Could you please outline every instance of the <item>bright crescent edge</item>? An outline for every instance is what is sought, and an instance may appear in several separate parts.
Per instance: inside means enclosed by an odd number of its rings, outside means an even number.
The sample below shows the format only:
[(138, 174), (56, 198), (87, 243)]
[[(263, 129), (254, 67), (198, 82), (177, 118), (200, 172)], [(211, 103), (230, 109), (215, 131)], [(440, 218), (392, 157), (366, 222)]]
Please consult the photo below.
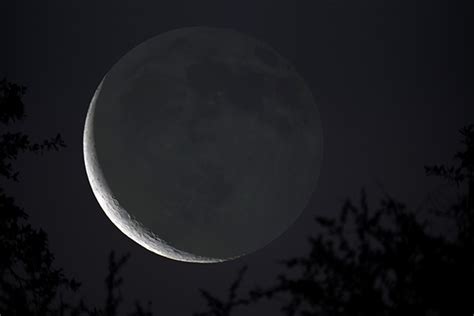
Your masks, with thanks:
[(174, 260), (195, 263), (214, 263), (228, 261), (240, 257), (240, 256), (225, 259), (204, 257), (199, 256), (179, 250), (170, 245), (144, 226), (127, 212), (114, 197), (110, 189), (105, 180), (96, 157), (95, 142), (93, 134), (93, 123), (95, 108), (103, 83), (107, 76), (105, 76), (96, 90), (92, 99), (87, 113), (84, 130), (83, 141), (83, 150), (86, 173), (93, 192), (98, 202), (102, 209), (115, 226), (123, 233), (131, 239), (148, 250), (164, 257)]

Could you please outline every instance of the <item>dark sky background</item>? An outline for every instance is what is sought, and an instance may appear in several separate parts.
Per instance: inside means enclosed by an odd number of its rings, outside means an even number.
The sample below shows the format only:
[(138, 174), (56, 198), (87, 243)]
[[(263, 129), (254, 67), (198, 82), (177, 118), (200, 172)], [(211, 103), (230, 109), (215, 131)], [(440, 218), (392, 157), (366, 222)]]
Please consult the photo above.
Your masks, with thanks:
[[(156, 315), (188, 315), (204, 306), (197, 290), (201, 287), (223, 294), (240, 266), (250, 265), (246, 285), (270, 282), (279, 270), (276, 260), (306, 251), (306, 237), (314, 231), (313, 216), (337, 214), (344, 198), (357, 196), (362, 187), (366, 187), (373, 205), (383, 190), (412, 206), (417, 206), (438, 183), (424, 175), (423, 165), (449, 161), (458, 146), (458, 128), (474, 120), (473, 91), (473, 34), (466, 31), (473, 25), (473, 8), (460, 1), (314, 1), (305, 5), (296, 1), (97, 1), (28, 1), (14, 0), (0, 3), (1, 38), (0, 51), (0, 75), (27, 86), (28, 92), (25, 101), (29, 118), (22, 127), (37, 138), (62, 133), (68, 147), (60, 152), (39, 156), (28, 156), (18, 162), (22, 171), (21, 182), (8, 186), (29, 214), (33, 224), (46, 230), (58, 264), (69, 274), (82, 281), (84, 297), (97, 304), (104, 300), (103, 281), (108, 253), (112, 248), (121, 253), (130, 252), (132, 256), (124, 271), (123, 294), (128, 304), (135, 299), (152, 300)], [(213, 265), (188, 264), (165, 259), (146, 250), (121, 233), (104, 214), (90, 189), (83, 163), (82, 140), (85, 115), (94, 91), (104, 75), (121, 56), (146, 39), (174, 28), (200, 25), (232, 28), (266, 42), (291, 61), (310, 86), (321, 113), (324, 141), (324, 157), (318, 187), (303, 214), (285, 234), (263, 249), (239, 260)], [(241, 315), (262, 315), (275, 309), (258, 306)]]

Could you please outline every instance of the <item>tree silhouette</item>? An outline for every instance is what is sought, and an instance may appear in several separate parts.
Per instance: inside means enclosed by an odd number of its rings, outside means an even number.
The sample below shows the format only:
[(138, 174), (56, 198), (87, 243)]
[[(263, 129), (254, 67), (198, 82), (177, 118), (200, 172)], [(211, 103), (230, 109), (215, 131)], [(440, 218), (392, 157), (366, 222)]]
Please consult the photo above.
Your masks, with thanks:
[[(14, 198), (8, 195), (4, 188), (0, 186), (0, 315), (17, 316), (68, 315), (113, 316), (118, 314), (118, 308), (123, 300), (119, 290), (123, 281), (119, 274), (121, 269), (129, 258), (129, 254), (121, 256), (117, 259), (113, 251), (109, 254), (108, 274), (105, 280), (106, 300), (103, 308), (92, 307), (81, 298), (76, 302), (75, 296), (81, 284), (74, 279), (66, 277), (62, 269), (58, 268), (54, 265), (54, 256), (48, 247), (48, 240), (47, 235), (43, 230), (34, 228), (28, 223), (28, 216), (24, 210), (16, 204)], [(52, 138), (43, 140), (39, 142), (33, 142), (28, 135), (21, 132), (12, 132), (5, 129), (26, 119), (24, 102), (21, 100), (26, 92), (26, 87), (2, 79), (0, 83), (0, 123), (3, 128), (0, 137), (0, 178), (6, 181), (19, 181), (19, 171), (14, 168), (14, 163), (20, 154), (29, 152), (40, 154), (65, 147), (65, 143), (59, 134)], [(145, 310), (140, 303), (136, 301), (134, 311), (129, 315), (138, 316), (151, 316), (151, 302)]]
[[(207, 292), (201, 292), (208, 306), (208, 311), (197, 315), (230, 316), (237, 308), (264, 300), (284, 300), (280, 310), (286, 315), (405, 315), (439, 315), (468, 314), (473, 312), (472, 289), (474, 282), (473, 227), (474, 124), (461, 129), (465, 149), (455, 155), (456, 166), (426, 166), (426, 174), (438, 176), (453, 182), (461, 192), (459, 200), (453, 202), (449, 208), (429, 210), (429, 217), (423, 218), (415, 211), (387, 195), (382, 198), (378, 206), (370, 208), (366, 193), (362, 191), (359, 203), (347, 199), (336, 218), (316, 217), (316, 233), (308, 239), (310, 250), (304, 255), (280, 261), (284, 268), (273, 285), (256, 287), (240, 299), (232, 298), (225, 301)], [(444, 232), (434, 233), (429, 229), (433, 218), (440, 217), (445, 221), (454, 221), (457, 234), (452, 239)], [(463, 191), (462, 184), (467, 184), (467, 190)], [(239, 274), (238, 284), (243, 280)], [(231, 306), (225, 310), (221, 306)]]
[(209, 310), (205, 312), (198, 313), (194, 313), (194, 316), (228, 316), (234, 308), (240, 305), (245, 305), (249, 304), (249, 299), (237, 298), (237, 292), (242, 282), (242, 280), (247, 269), (247, 267), (242, 267), (239, 271), (236, 279), (231, 285), (229, 289), (228, 294), (226, 301), (222, 301), (222, 300), (214, 296), (207, 291), (203, 289), (200, 290), (202, 296), (206, 299)]
[[(7, 315), (47, 315), (53, 313), (59, 313), (60, 307), (54, 301), (59, 290), (64, 289), (76, 291), (80, 285), (77, 281), (65, 277), (62, 269), (55, 268), (53, 264), (53, 256), (48, 247), (47, 235), (43, 230), (34, 228), (27, 222), (28, 216), (2, 188), (0, 190), (0, 313)], [(21, 132), (14, 132), (5, 131), (0, 136), (0, 175), (8, 181), (18, 181), (19, 172), (13, 168), (13, 162), (17, 159), (19, 154), (26, 152), (40, 153), (51, 150), (58, 150), (65, 145), (60, 135), (37, 143), (30, 140), (29, 136)], [(25, 118), (24, 108), (22, 97), (26, 91), (26, 88), (3, 79), (0, 83), (0, 123), (5, 127), (13, 123), (21, 121)]]
[(442, 165), (426, 166), (425, 170), (427, 174), (437, 176), (445, 179), (455, 184), (458, 188), (463, 185), (467, 185), (467, 194), (463, 194), (457, 202), (446, 212), (437, 212), (438, 214), (453, 218), (456, 222), (458, 229), (459, 237), (465, 243), (470, 243), (471, 246), (474, 245), (472, 238), (474, 237), (474, 152), (474, 123), (461, 129), (460, 132), (463, 138), (462, 143), (464, 146), (464, 150), (458, 152), (453, 156), (458, 165)]
[[(207, 304), (207, 311), (193, 314), (197, 316), (230, 316), (237, 308), (250, 308), (253, 303), (278, 300), (283, 315), (404, 315), (439, 315), (468, 314), (473, 312), (472, 289), (474, 282), (474, 257), (471, 253), (474, 248), (474, 124), (460, 130), (464, 148), (454, 156), (454, 165), (425, 166), (427, 175), (440, 177), (450, 182), (460, 195), (446, 208), (430, 208), (426, 217), (385, 194), (375, 208), (370, 206), (366, 192), (362, 191), (358, 202), (347, 199), (335, 218), (317, 217), (314, 235), (308, 238), (309, 251), (303, 255), (281, 261), (282, 271), (270, 286), (258, 286), (243, 295), (238, 294), (247, 268), (242, 268), (223, 299), (205, 290), (200, 291)], [(47, 235), (43, 230), (32, 227), (28, 222), (28, 216), (3, 187), (0, 187), (0, 315), (74, 315), (107, 316), (118, 315), (123, 299), (120, 289), (123, 281), (119, 274), (129, 258), (128, 254), (117, 257), (113, 251), (109, 255), (107, 275), (105, 279), (106, 299), (102, 307), (91, 306), (78, 296), (79, 282), (65, 276), (64, 271), (54, 265), (54, 256), (49, 249)], [(14, 132), (7, 130), (26, 118), (22, 97), (26, 91), (25, 87), (4, 80), (0, 81), (0, 123), (3, 128), (0, 137), (0, 178), (6, 183), (19, 180), (20, 172), (14, 168), (14, 161), (22, 154), (29, 152), (39, 154), (60, 149), (66, 145), (60, 135), (37, 142), (32, 141), (29, 136), (21, 132)], [(435, 219), (454, 223), (456, 230), (453, 237), (444, 230), (434, 231), (430, 229)], [(150, 301), (145, 309), (137, 300), (129, 316), (152, 316)]]

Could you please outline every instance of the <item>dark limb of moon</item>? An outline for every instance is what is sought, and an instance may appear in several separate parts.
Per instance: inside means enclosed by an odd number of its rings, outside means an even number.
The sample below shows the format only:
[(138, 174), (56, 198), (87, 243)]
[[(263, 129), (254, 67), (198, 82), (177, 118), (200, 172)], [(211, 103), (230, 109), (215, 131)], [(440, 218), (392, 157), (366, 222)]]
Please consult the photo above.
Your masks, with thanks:
[(267, 45), (230, 30), (198, 27), (180, 29), (157, 36), (136, 47), (121, 59), (103, 79), (93, 98), (87, 117), (84, 134), (84, 150), (86, 169), (93, 191), (106, 214), (119, 229), (142, 246), (156, 253), (176, 260), (196, 262), (215, 262), (228, 260), (259, 249), (283, 233), (302, 211), (315, 187), (322, 155), (322, 140), (320, 118), (309, 89), (288, 62)]

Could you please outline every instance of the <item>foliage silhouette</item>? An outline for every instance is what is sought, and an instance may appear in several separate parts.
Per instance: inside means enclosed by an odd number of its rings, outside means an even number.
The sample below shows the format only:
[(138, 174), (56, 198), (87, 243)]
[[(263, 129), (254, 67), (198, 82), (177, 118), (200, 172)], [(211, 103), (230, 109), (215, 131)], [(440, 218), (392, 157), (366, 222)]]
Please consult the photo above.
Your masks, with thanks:
[(247, 266), (243, 266), (239, 271), (236, 279), (231, 285), (228, 292), (228, 296), (225, 302), (214, 296), (207, 291), (203, 289), (200, 290), (201, 294), (206, 300), (209, 311), (205, 312), (198, 313), (194, 313), (194, 316), (225, 316), (230, 315), (230, 312), (236, 307), (240, 305), (246, 305), (250, 303), (248, 299), (237, 298), (237, 292), (242, 282), (244, 275), (247, 270)]
[[(281, 310), (284, 315), (405, 315), (438, 315), (469, 314), (474, 311), (472, 299), (472, 285), (474, 281), (473, 230), (474, 124), (461, 129), (465, 150), (455, 154), (456, 166), (426, 166), (426, 175), (435, 175), (453, 182), (460, 191), (460, 198), (447, 209), (430, 210), (426, 219), (386, 194), (375, 209), (370, 208), (366, 194), (363, 190), (359, 202), (346, 200), (338, 217), (334, 218), (316, 217), (316, 234), (308, 238), (310, 249), (307, 254), (281, 261), (284, 270), (277, 278), (275, 284), (268, 286), (257, 286), (242, 297), (223, 300), (203, 290), (202, 295), (207, 303), (208, 311), (197, 315), (230, 316), (239, 307), (266, 300), (283, 299)], [(457, 231), (455, 238), (450, 238), (443, 232), (434, 233), (429, 229), (434, 219), (439, 217), (446, 221), (454, 221)], [(460, 187), (467, 182), (467, 193)], [(242, 275), (238, 274), (238, 285), (242, 280)]]
[[(108, 274), (105, 280), (106, 300), (102, 308), (92, 307), (81, 298), (76, 300), (76, 294), (81, 284), (74, 279), (66, 277), (63, 270), (54, 266), (54, 256), (49, 249), (47, 235), (43, 230), (34, 228), (28, 223), (28, 216), (24, 210), (16, 204), (14, 198), (8, 195), (4, 188), (0, 187), (0, 315), (21, 316), (33, 315), (37, 316), (48, 315), (71, 315), (110, 316), (118, 314), (118, 308), (123, 300), (119, 290), (123, 281), (119, 274), (121, 269), (129, 258), (128, 254), (117, 259), (113, 250), (109, 256)], [(0, 177), (7, 181), (19, 181), (19, 172), (12, 166), (20, 154), (30, 152), (42, 154), (47, 151), (56, 150), (66, 146), (59, 134), (52, 138), (37, 142), (32, 142), (29, 136), (21, 132), (6, 132), (5, 128), (22, 121), (26, 118), (24, 105), (22, 99), (26, 91), (26, 87), (2, 79), (0, 83), (0, 123), (3, 127), (0, 137)], [(134, 311), (129, 315), (140, 316), (150, 316), (151, 302), (145, 310), (137, 301)]]
[[(464, 149), (454, 156), (455, 165), (437, 165), (424, 167), (427, 174), (447, 179), (460, 193), (458, 198), (446, 209), (430, 209), (429, 216), (423, 216), (387, 195), (383, 197), (375, 208), (370, 207), (366, 193), (362, 191), (359, 201), (346, 200), (338, 216), (334, 218), (317, 217), (315, 234), (308, 238), (309, 253), (281, 261), (283, 270), (270, 286), (258, 286), (243, 295), (238, 295), (247, 267), (242, 268), (228, 290), (228, 295), (223, 299), (205, 290), (200, 291), (207, 304), (207, 311), (193, 314), (197, 316), (231, 316), (237, 308), (249, 308), (254, 303), (277, 300), (282, 303), (281, 310), (284, 315), (400, 315), (404, 314), (445, 315), (472, 313), (471, 293), (474, 282), (474, 258), (471, 254), (474, 245), (474, 124), (461, 129)], [(4, 189), (0, 187), (0, 315), (74, 315), (105, 316), (118, 315), (123, 299), (120, 289), (123, 281), (119, 274), (129, 258), (128, 254), (117, 257), (114, 252), (109, 253), (108, 274), (105, 279), (106, 299), (102, 307), (91, 306), (78, 296), (79, 282), (65, 276), (63, 270), (54, 266), (54, 257), (49, 249), (46, 232), (31, 227), (26, 213)], [(19, 181), (19, 173), (13, 166), (20, 154), (29, 152), (41, 153), (66, 147), (60, 135), (38, 142), (31, 141), (29, 136), (21, 132), (2, 131), (0, 142), (0, 175), (4, 181)], [(26, 117), (22, 100), (26, 88), (3, 79), (0, 83), (0, 124), (5, 128), (22, 121)], [(448, 237), (444, 231), (434, 232), (429, 228), (437, 218), (452, 222), (457, 229), (454, 237)], [(151, 301), (144, 307), (137, 301), (130, 316), (151, 316)]]
[[(66, 289), (75, 292), (80, 285), (76, 280), (65, 277), (62, 269), (54, 267), (53, 262), (54, 257), (48, 247), (47, 235), (43, 230), (34, 228), (27, 222), (28, 216), (2, 188), (0, 190), (0, 313), (6, 315), (45, 315), (59, 312), (60, 307), (53, 303), (59, 290)], [(28, 135), (21, 132), (14, 132), (2, 131), (0, 142), (0, 175), (7, 181), (18, 181), (19, 172), (13, 168), (13, 162), (17, 159), (19, 154), (25, 152), (41, 153), (51, 150), (58, 150), (65, 145), (59, 134), (54, 138), (37, 143), (31, 141)], [(4, 127), (12, 123), (21, 121), (25, 118), (24, 107), (22, 100), (26, 88), (3, 79), (0, 83), (0, 122)]]

